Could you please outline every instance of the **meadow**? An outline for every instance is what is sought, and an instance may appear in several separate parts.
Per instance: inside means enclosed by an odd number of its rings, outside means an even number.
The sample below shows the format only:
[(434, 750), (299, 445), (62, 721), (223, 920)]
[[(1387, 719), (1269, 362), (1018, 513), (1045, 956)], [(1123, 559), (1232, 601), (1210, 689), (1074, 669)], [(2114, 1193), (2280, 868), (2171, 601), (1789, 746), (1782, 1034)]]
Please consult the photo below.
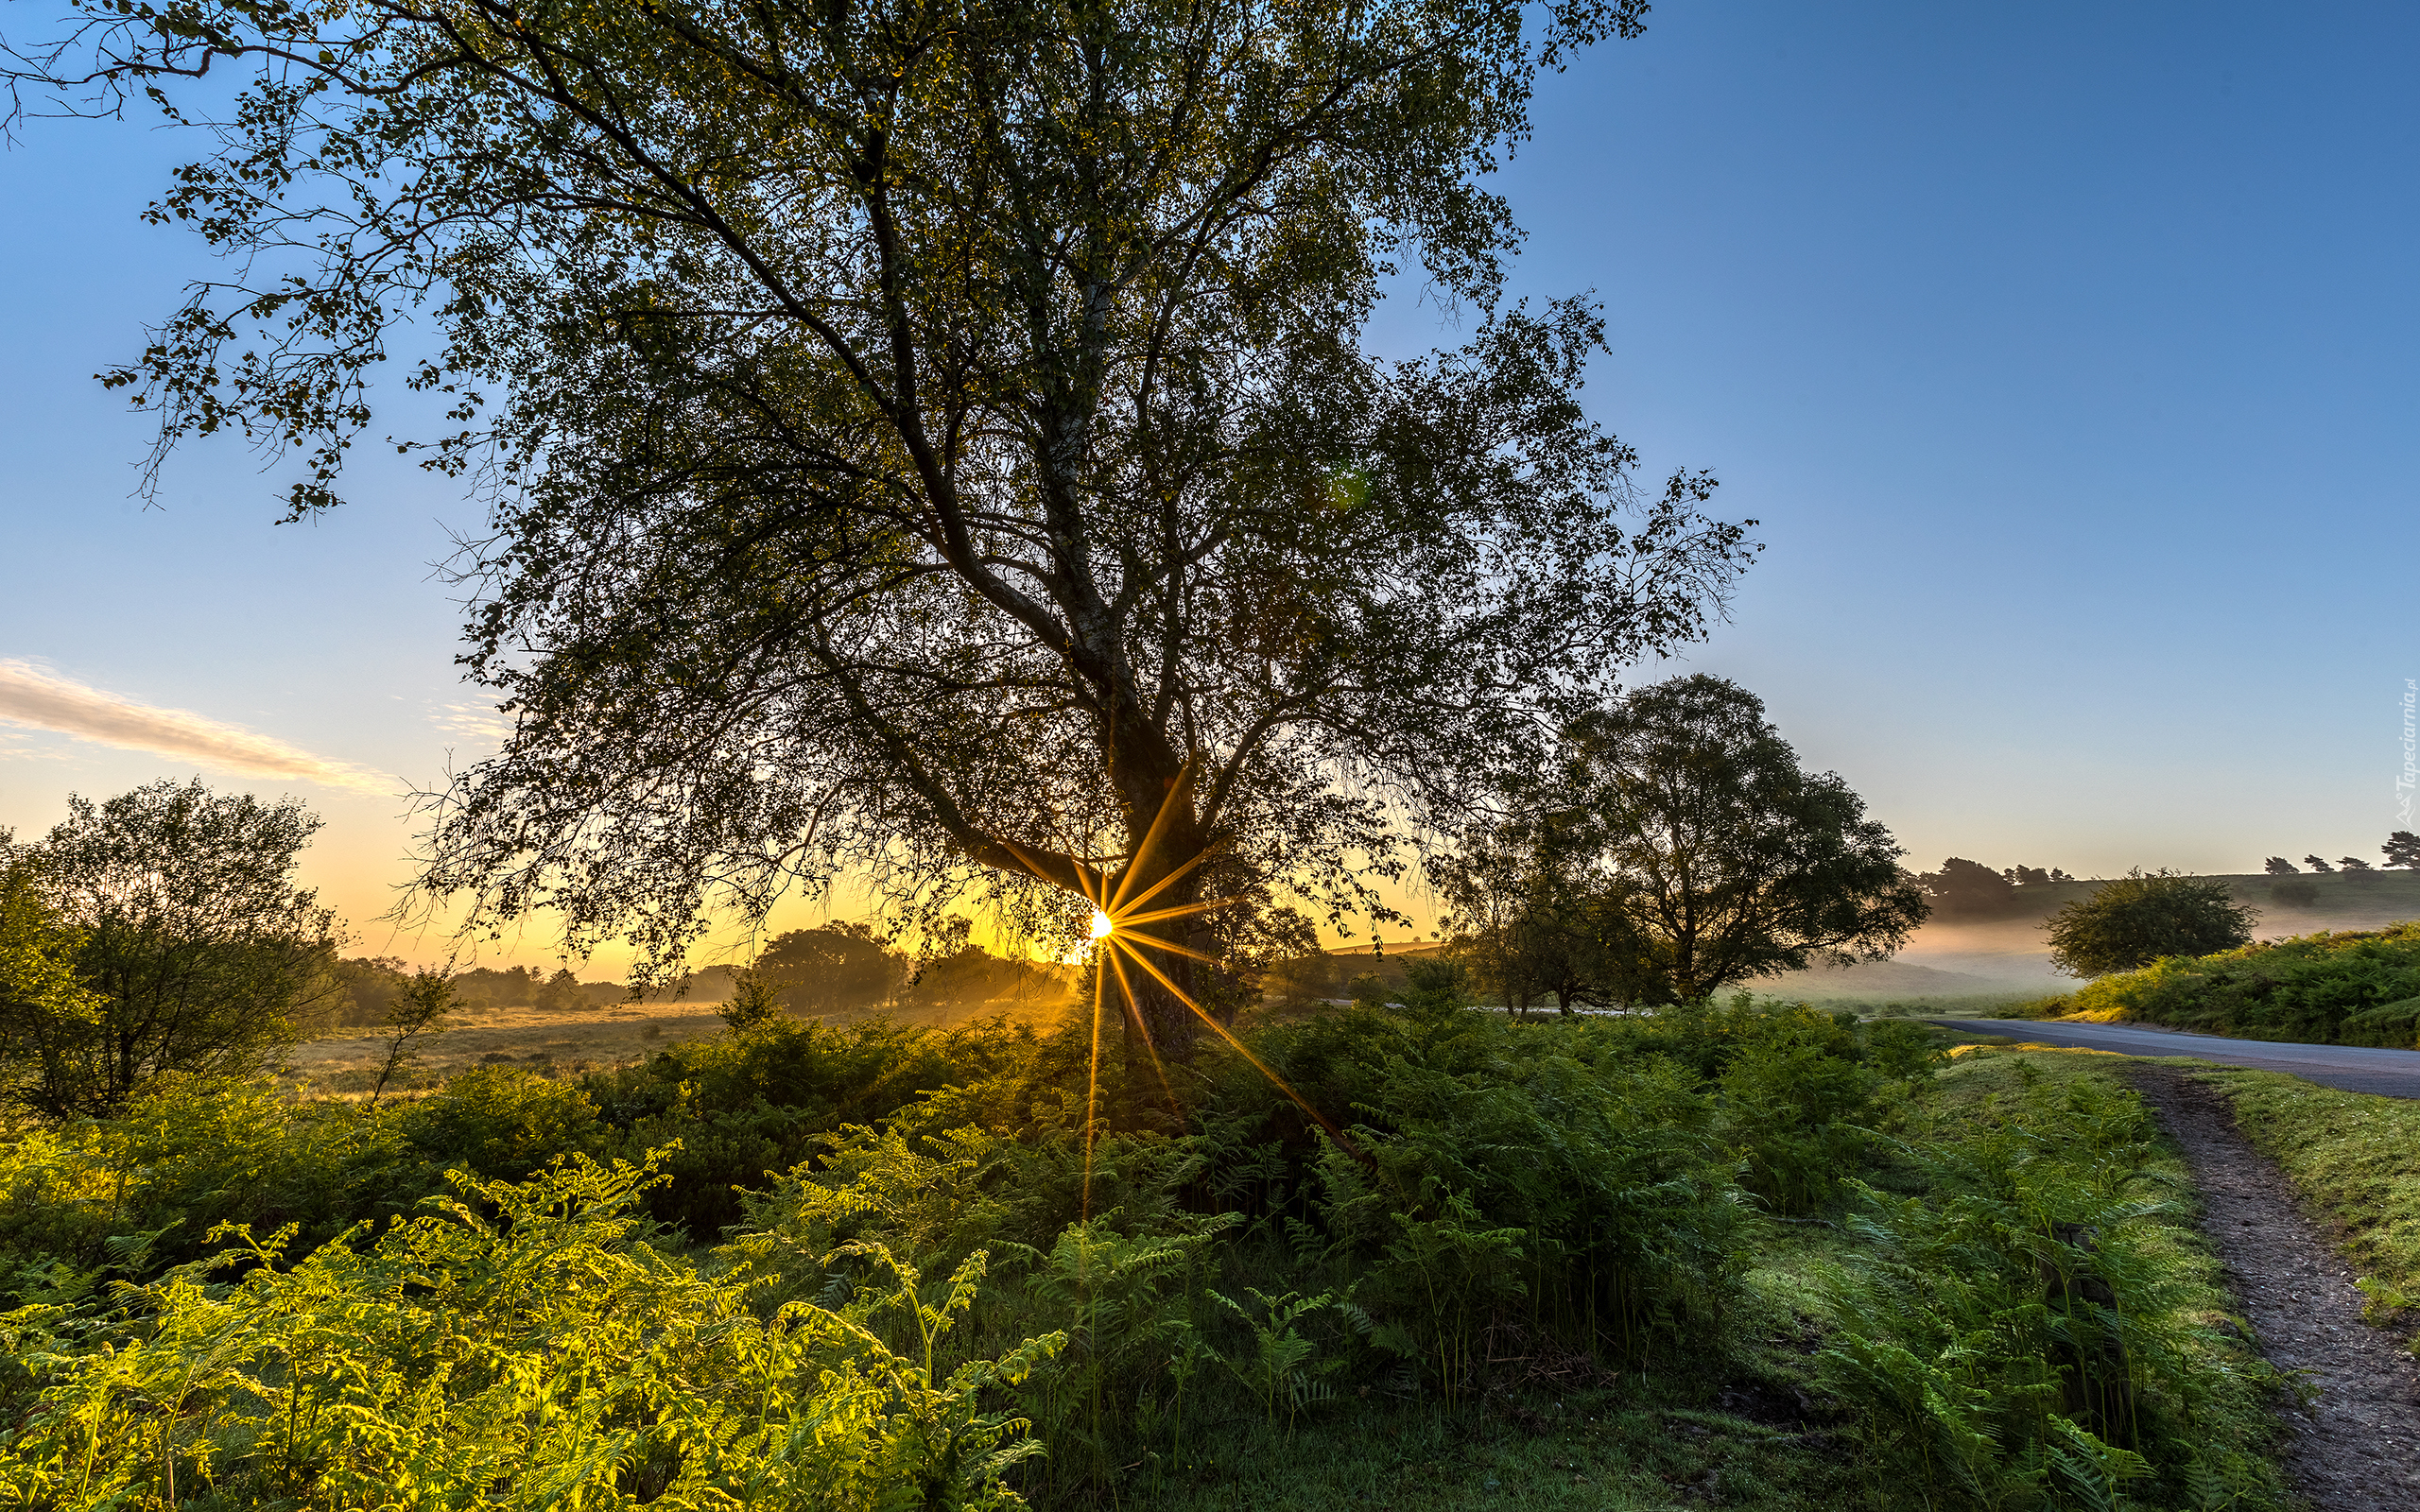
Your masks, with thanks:
[(1291, 1506), (2276, 1506), (2270, 1377), (2234, 1327), (2176, 1170), (2136, 1100), (2094, 1058), (1981, 1050), (1945, 1063), (1923, 1026), (1737, 1002), (1630, 1019), (1520, 1023), (1473, 1011), (1451, 971), (1430, 965), (1395, 1006), (1374, 999), (1245, 1026), (1244, 1042), (1303, 1102), (1233, 1055), (1161, 1078), (1111, 1054), (1095, 1121), (1083, 1026), (775, 1023), (667, 1043), (641, 1062), (573, 1076), (489, 1063), (399, 1102), (296, 1097), (268, 1082), (164, 1081), (117, 1119), (16, 1127), (0, 1157), (0, 1326), (9, 1333), (0, 1504), (56, 1507), (341, 1505)]

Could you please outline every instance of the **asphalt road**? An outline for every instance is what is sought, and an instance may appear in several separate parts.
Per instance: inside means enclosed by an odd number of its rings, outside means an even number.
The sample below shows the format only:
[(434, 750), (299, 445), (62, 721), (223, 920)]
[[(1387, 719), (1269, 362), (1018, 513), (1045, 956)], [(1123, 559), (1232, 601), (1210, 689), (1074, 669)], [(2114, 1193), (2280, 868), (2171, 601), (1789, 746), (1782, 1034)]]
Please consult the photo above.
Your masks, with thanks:
[(2011, 1036), (2031, 1042), (2152, 1057), (2190, 1057), (2225, 1064), (2286, 1073), (2341, 1090), (2420, 1100), (2420, 1051), (2262, 1041), (2175, 1032), (2133, 1024), (2062, 1023), (1962, 1019), (1926, 1022), (1965, 1033)]

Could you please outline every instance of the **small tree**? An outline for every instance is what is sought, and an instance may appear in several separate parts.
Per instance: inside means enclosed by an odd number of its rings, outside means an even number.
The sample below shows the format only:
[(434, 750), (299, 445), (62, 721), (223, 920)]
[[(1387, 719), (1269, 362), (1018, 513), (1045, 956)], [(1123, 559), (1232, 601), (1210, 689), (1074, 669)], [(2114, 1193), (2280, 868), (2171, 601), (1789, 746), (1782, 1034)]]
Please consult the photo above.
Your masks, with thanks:
[(2304, 864), (2316, 873), (2330, 873), (2334, 869), (2326, 860), (2315, 854), (2308, 854), (2304, 858)]
[(743, 1031), (762, 1026), (782, 1017), (785, 1010), (782, 990), (784, 984), (758, 971), (742, 970), (733, 971), (733, 991), (717, 1007), (717, 1012), (734, 1031)]
[(2411, 832), (2397, 831), (2392, 833), (2382, 848), (2386, 864), (2390, 868), (2420, 868), (2420, 836), (2416, 836)]
[(2054, 965), (2072, 975), (2091, 977), (2137, 969), (2166, 956), (2209, 954), (2250, 943), (2255, 913), (2235, 902), (2224, 882), (2162, 870), (2149, 876), (2136, 868), (2124, 878), (2103, 885), (2088, 898), (2068, 902), (2045, 924)]
[(318, 1012), (338, 1001), (333, 912), (292, 883), (299, 856), (321, 822), (292, 799), (268, 805), (250, 796), (216, 796), (197, 781), (183, 786), (163, 780), (96, 805), (71, 795), (70, 816), (35, 848), (35, 865), (54, 904), (81, 933), (75, 962), (78, 977), (100, 998), (95, 1015), (28, 1018), (20, 1024), (35, 1037), (42, 1075), (28, 1101), (55, 1116), (110, 1112), (163, 1072), (232, 1074), (261, 1070), (276, 1062)]
[(568, 968), (559, 968), (536, 991), (533, 999), (535, 1006), (543, 1011), (557, 1012), (574, 1011), (586, 1006), (586, 996), (576, 975)]
[(424, 968), (412, 973), (404, 988), (387, 1002), (382, 1022), (388, 1045), (369, 1102), (375, 1108), (391, 1077), (417, 1059), (421, 1051), (448, 1026), (447, 1021), (456, 1005), (453, 986), (445, 972)]
[(2263, 868), (2267, 874), (2274, 876), (2294, 875), (2299, 874), (2300, 868), (2285, 858), (2278, 856), (2273, 856), (2266, 859)]
[(2365, 859), (2352, 856), (2339, 857), (2338, 866), (2343, 870), (2349, 872), (2366, 872), (2372, 869), (2371, 865)]
[(1697, 674), (1644, 688), (1572, 727), (1563, 783), (1589, 866), (1646, 967), (1674, 999), (1698, 1001), (1733, 983), (1831, 960), (1882, 959), (1897, 949), (1929, 911), (1924, 895), (1899, 869), (1900, 847), (1837, 774), (1805, 772), (1754, 695), (1727, 679)]

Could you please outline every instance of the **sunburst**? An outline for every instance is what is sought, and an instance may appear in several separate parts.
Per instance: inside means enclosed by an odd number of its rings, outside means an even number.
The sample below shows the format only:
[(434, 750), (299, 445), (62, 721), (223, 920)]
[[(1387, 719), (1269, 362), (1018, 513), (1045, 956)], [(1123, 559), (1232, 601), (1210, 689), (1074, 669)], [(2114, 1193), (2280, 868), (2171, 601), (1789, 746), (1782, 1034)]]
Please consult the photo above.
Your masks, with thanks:
[(1367, 1162), (1339, 1126), (1253, 1052), (1229, 1027), (1183, 988), (1147, 952), (1159, 952), (1218, 965), (1218, 957), (1143, 928), (1232, 906), (1242, 900), (1231, 897), (1150, 908), (1161, 894), (1219, 853), (1215, 843), (1176, 866), (1138, 894), (1129, 897), (1147, 859), (1159, 848), (1167, 823), (1193, 772), (1189, 761), (1112, 892), (1105, 873), (1090, 879), (1080, 869), (1078, 876), (1093, 910), (1089, 927), (1094, 979), (1085, 1129), (1083, 1212), (1088, 1219), (1094, 1152), (1099, 1123), (1099, 1073), (1102, 1018), (1108, 981), (1114, 974), (1124, 1001), (1128, 1022), (1135, 1032), (1173, 1108), (1177, 1100), (1135, 992), (1129, 963), (1147, 974), (1296, 1105), (1348, 1154)]

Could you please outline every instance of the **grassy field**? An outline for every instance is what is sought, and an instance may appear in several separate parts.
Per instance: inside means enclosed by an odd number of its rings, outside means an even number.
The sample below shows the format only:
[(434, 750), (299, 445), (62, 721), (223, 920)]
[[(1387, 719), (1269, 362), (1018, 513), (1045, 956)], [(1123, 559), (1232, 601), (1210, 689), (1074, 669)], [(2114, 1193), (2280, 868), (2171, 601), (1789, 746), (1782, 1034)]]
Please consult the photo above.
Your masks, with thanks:
[[(719, 1034), (725, 1026), (711, 1004), (642, 1004), (564, 1011), (545, 1011), (525, 1006), (476, 1010), (457, 1015), (452, 1027), (429, 1041), (401, 1080), (406, 1088), (424, 1088), (478, 1065), (512, 1065), (550, 1074), (575, 1074), (639, 1060), (662, 1048)], [(388, 1044), (375, 1030), (342, 1030), (297, 1047), (281, 1080), (303, 1095), (350, 1095), (368, 1091)]]
[[(453, 1015), (445, 1031), (420, 1043), (409, 1066), (389, 1084), (391, 1091), (424, 1091), (461, 1072), (482, 1066), (509, 1066), (561, 1078), (631, 1065), (669, 1048), (712, 1038), (726, 1029), (714, 1002), (612, 1004), (579, 1010), (544, 1010), (528, 1005), (465, 1010)], [(338, 1029), (295, 1047), (279, 1080), (296, 1095), (351, 1097), (368, 1093), (389, 1045), (378, 1029)], [(874, 1022), (905, 1027), (949, 1028), (977, 1017), (1001, 1017), (1011, 1022), (1048, 1022), (1065, 1008), (1063, 996), (1028, 1001), (1006, 999), (974, 1007), (913, 1008), (836, 1016), (834, 1023)]]

